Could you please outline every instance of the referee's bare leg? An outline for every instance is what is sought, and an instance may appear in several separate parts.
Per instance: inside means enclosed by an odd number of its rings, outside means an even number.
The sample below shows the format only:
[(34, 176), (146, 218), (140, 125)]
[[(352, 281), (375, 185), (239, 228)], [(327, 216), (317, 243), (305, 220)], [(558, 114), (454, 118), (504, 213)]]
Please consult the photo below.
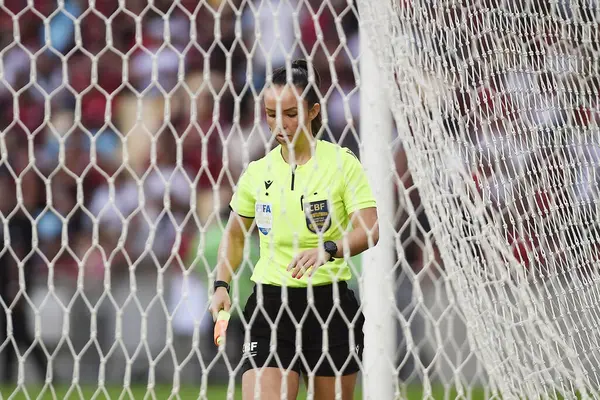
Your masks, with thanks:
[[(281, 369), (274, 367), (267, 367), (260, 369), (251, 369), (245, 372), (242, 376), (242, 388), (243, 400), (251, 400), (255, 399), (266, 400), (278, 400), (282, 399), (281, 392), (283, 381), (283, 374)], [(287, 400), (296, 400), (298, 393), (300, 378), (298, 373), (290, 370), (287, 374)], [(258, 393), (255, 398), (255, 390), (258, 389)], [(257, 383), (257, 375), (260, 375), (259, 381)], [(314, 397), (317, 400), (319, 397)]]
[[(322, 376), (316, 376), (314, 379), (314, 400), (327, 400), (336, 398), (336, 377)], [(354, 391), (358, 373), (341, 376), (342, 400), (352, 400), (354, 397)], [(308, 387), (308, 377), (304, 376), (306, 387)]]

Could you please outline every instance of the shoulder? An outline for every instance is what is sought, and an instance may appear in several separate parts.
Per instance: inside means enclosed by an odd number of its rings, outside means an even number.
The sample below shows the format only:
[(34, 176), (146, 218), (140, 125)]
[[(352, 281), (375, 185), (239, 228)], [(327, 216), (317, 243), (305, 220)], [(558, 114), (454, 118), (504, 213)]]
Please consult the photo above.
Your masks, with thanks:
[(322, 152), (327, 158), (331, 159), (334, 157), (340, 157), (345, 160), (350, 157), (355, 160), (358, 160), (357, 156), (348, 148), (340, 146), (339, 144), (328, 142), (329, 141), (320, 140), (318, 145), (322, 148)]
[(245, 168), (243, 172), (243, 178), (247, 181), (251, 181), (258, 180), (266, 174), (273, 170), (274, 163), (276, 163), (278, 154), (275, 152), (280, 150), (278, 145), (276, 148), (272, 150), (264, 156), (257, 160), (251, 161)]
[(336, 169), (341, 169), (347, 171), (351, 171), (361, 164), (358, 158), (353, 151), (348, 148), (341, 146), (337, 144), (324, 141), (322, 140), (323, 156), (330, 164), (335, 164)]
[(338, 144), (329, 142), (324, 140), (319, 140), (318, 145), (317, 153), (320, 159), (326, 160), (332, 163), (340, 163), (340, 161), (345, 162), (347, 157), (351, 156), (355, 157), (353, 153), (347, 148), (343, 147)]
[(348, 148), (343, 148), (345, 155), (346, 158), (350, 161), (356, 163), (360, 163), (359, 159), (358, 158), (354, 152)]
[(257, 171), (263, 170), (271, 167), (273, 163), (277, 162), (277, 157), (280, 157), (280, 146), (277, 146), (271, 150), (265, 155), (259, 159), (251, 162), (248, 166), (248, 170)]

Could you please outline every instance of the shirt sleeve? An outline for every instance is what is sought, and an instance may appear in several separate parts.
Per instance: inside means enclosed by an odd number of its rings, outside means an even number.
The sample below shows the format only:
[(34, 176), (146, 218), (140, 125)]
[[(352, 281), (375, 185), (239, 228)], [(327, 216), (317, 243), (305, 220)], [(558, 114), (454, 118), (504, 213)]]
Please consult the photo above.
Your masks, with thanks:
[(230, 203), (230, 209), (239, 215), (246, 218), (254, 218), (255, 214), (255, 204), (256, 200), (252, 182), (251, 163), (246, 170), (241, 176), (239, 180), (233, 196)]
[(344, 203), (347, 214), (350, 214), (358, 210), (372, 207), (376, 207), (376, 202), (374, 197), (365, 172), (361, 164), (355, 155), (349, 150), (345, 148), (344, 161), (344, 172), (346, 177), (343, 198)]

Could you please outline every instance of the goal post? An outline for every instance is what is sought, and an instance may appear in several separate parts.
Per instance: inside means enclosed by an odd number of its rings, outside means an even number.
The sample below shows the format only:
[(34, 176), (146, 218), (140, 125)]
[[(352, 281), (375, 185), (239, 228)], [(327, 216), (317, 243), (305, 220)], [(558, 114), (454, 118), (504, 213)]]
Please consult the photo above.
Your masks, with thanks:
[(361, 145), (361, 159), (376, 197), (379, 223), (380, 239), (376, 247), (365, 252), (362, 257), (363, 271), (361, 288), (362, 292), (363, 309), (366, 316), (363, 383), (363, 399), (392, 399), (397, 385), (396, 368), (396, 335), (394, 307), (395, 302), (394, 287), (395, 277), (394, 264), (394, 213), (392, 156), (392, 118), (382, 81), (379, 79), (378, 68), (375, 56), (370, 48), (368, 37), (363, 32), (360, 37), (360, 99), (362, 116), (360, 122), (360, 130), (363, 134)]

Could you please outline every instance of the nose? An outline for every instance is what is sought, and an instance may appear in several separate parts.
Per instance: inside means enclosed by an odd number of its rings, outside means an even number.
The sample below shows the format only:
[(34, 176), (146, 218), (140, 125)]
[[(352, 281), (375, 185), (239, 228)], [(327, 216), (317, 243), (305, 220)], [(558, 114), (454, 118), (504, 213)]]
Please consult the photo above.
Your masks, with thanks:
[(280, 126), (282, 130), (287, 131), (288, 124), (287, 123), (286, 118), (282, 117), (280, 121), (282, 122), (278, 123), (278, 126)]

